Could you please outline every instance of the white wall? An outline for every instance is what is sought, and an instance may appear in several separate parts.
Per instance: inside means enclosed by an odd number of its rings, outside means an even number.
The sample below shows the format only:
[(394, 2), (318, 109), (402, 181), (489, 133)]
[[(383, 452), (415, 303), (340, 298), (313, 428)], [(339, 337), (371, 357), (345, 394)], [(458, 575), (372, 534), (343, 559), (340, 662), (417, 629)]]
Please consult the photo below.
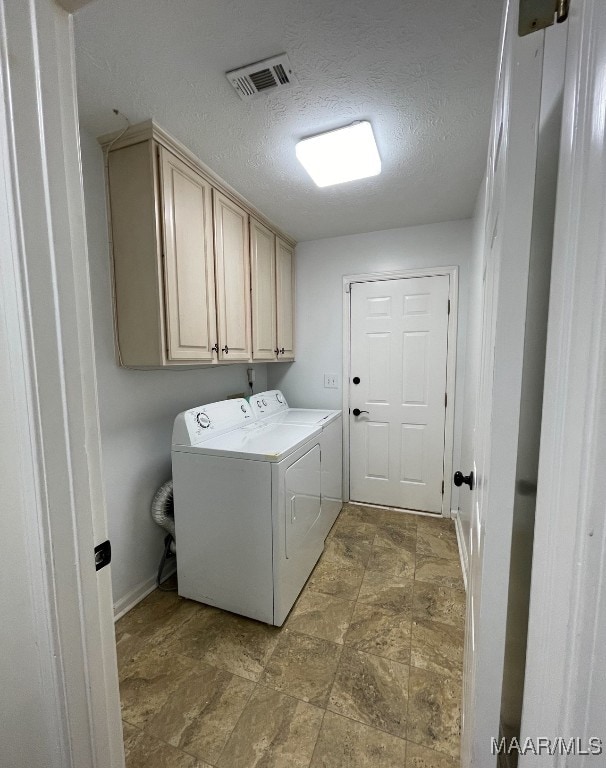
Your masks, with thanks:
[[(89, 247), (90, 272), (105, 490), (110, 536), (112, 544), (112, 572), (115, 608), (119, 611), (153, 584), (161, 555), (164, 533), (152, 522), (149, 511), (152, 498), (159, 485), (171, 477), (170, 453), (172, 424), (177, 413), (198, 404), (223, 399), (230, 394), (248, 391), (246, 364), (184, 371), (139, 371), (120, 368), (115, 362), (109, 253), (102, 151), (94, 138), (82, 131), (82, 159)], [(266, 365), (257, 365), (255, 391), (266, 388)]]
[[(342, 408), (341, 376), (343, 352), (342, 308), (343, 304), (342, 275), (452, 265), (459, 266), (460, 291), (455, 409), (454, 466), (458, 468), (460, 452), (461, 416), (467, 310), (467, 287), (472, 231), (471, 220), (461, 221), (381, 231), (364, 234), (304, 242), (296, 247), (296, 359), (294, 363), (268, 366), (268, 386), (282, 389), (291, 404), (296, 406)], [(324, 373), (336, 373), (339, 377), (339, 389), (324, 389)], [(456, 488), (452, 498), (452, 506), (457, 507), (458, 493)]]

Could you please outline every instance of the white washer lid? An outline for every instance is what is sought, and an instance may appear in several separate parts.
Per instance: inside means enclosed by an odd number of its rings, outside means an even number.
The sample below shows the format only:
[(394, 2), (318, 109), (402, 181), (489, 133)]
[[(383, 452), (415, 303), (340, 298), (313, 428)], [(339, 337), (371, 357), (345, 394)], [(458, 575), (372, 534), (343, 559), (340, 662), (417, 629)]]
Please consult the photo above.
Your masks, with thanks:
[(308, 409), (299, 408), (290, 408), (287, 410), (281, 411), (265, 418), (264, 421), (273, 423), (288, 424), (313, 425), (324, 426), (330, 423), (340, 416), (342, 412), (338, 410)]
[(264, 421), (254, 423), (228, 432), (192, 446), (173, 445), (173, 452), (186, 452), (272, 462), (279, 462), (309, 440), (321, 434), (321, 428), (317, 426), (289, 425)]

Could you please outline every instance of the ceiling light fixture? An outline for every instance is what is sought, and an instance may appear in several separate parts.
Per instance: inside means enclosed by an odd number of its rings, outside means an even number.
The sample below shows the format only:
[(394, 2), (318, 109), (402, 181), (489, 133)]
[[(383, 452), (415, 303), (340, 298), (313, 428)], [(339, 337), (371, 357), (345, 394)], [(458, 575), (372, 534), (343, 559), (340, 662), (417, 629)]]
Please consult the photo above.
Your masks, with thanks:
[(377, 175), (381, 172), (381, 162), (371, 124), (367, 121), (357, 121), (351, 125), (301, 140), (296, 144), (296, 156), (319, 188)]

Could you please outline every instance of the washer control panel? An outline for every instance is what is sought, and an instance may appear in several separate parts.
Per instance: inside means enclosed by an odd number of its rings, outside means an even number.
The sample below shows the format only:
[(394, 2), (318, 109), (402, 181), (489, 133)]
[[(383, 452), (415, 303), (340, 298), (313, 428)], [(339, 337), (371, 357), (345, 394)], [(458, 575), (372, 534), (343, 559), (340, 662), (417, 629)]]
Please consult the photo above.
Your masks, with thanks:
[(235, 399), (206, 404), (188, 410), (177, 416), (173, 432), (173, 444), (186, 445), (195, 445), (217, 436), (232, 429), (255, 421), (255, 416), (248, 402), (240, 397)]
[(250, 401), (251, 406), (256, 418), (268, 416), (288, 409), (288, 404), (283, 394), (280, 390), (271, 390), (251, 396)]

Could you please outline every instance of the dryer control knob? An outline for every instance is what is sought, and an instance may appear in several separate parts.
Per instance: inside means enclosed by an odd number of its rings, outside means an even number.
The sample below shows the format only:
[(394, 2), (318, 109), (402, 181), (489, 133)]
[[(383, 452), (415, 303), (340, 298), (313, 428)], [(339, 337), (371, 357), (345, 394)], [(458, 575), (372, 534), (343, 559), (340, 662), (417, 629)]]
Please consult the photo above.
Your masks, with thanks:
[(265, 399), (263, 399), (262, 402), (264, 406), (267, 406), (267, 403)]
[(276, 394), (276, 398), (279, 403), (283, 403), (283, 399), (281, 395), (280, 394)]

